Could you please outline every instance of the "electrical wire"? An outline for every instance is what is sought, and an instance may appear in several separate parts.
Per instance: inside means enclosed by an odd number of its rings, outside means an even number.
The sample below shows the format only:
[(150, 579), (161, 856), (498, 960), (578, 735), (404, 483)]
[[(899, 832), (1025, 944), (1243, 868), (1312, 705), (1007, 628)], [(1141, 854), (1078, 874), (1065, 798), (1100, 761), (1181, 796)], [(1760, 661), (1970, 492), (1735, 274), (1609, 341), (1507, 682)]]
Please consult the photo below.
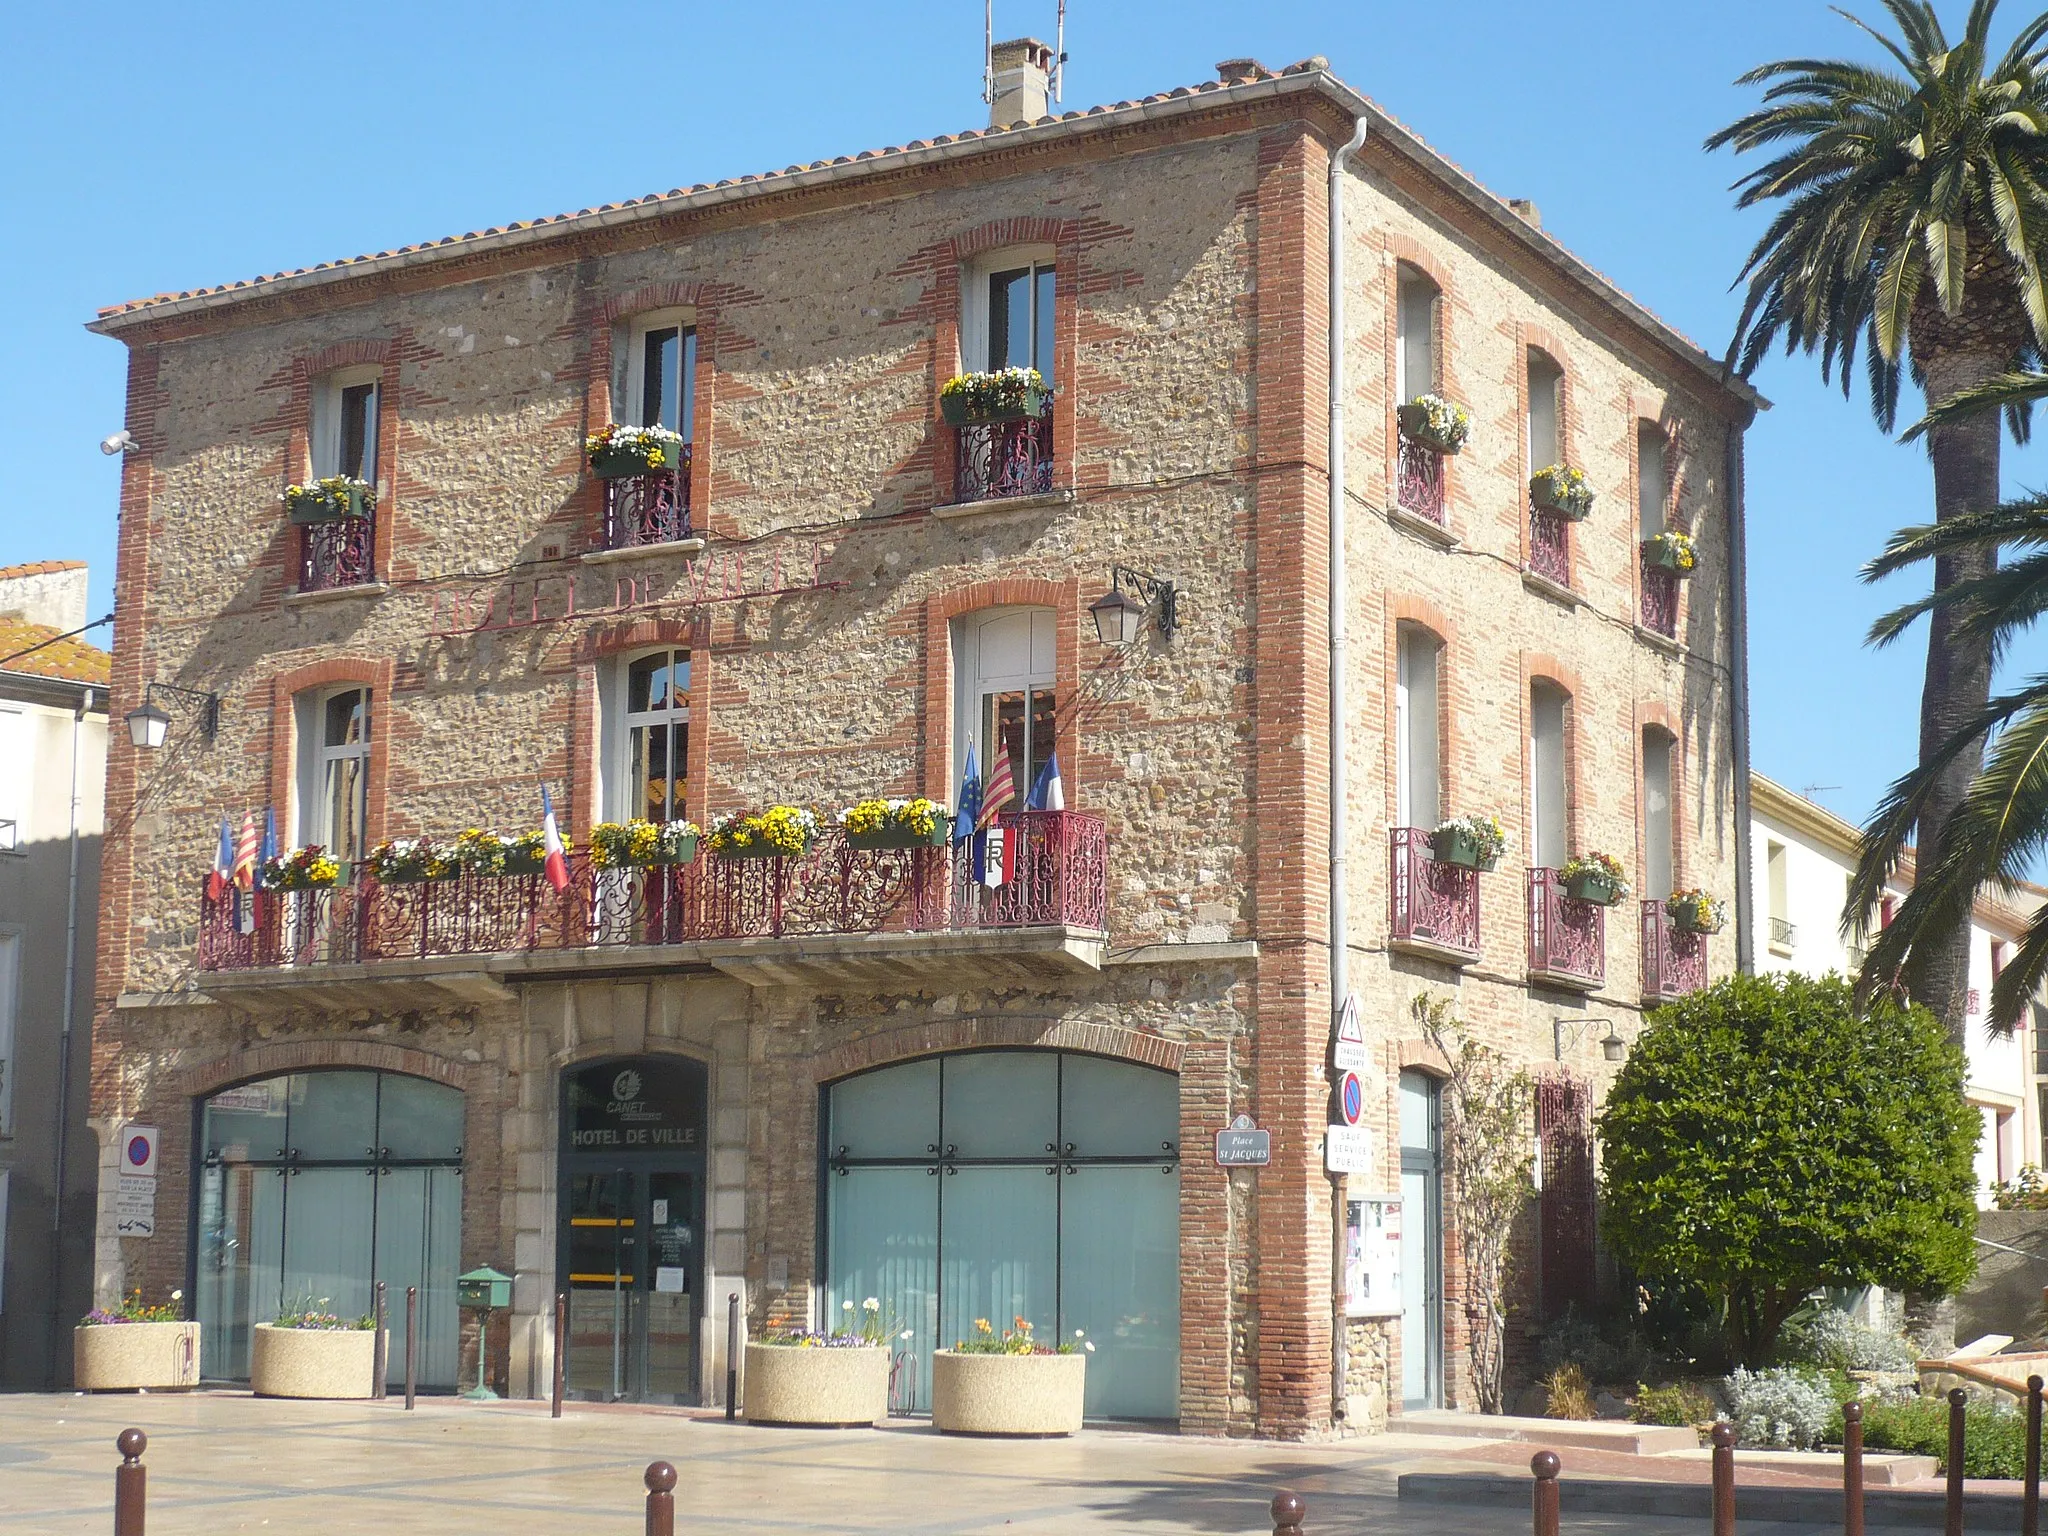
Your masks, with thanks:
[(4, 669), (9, 663), (67, 639), (71, 639), (112, 622), (115, 615), (111, 612), (105, 616), (77, 629), (50, 638), (4, 657), (0, 657), (0, 669)]

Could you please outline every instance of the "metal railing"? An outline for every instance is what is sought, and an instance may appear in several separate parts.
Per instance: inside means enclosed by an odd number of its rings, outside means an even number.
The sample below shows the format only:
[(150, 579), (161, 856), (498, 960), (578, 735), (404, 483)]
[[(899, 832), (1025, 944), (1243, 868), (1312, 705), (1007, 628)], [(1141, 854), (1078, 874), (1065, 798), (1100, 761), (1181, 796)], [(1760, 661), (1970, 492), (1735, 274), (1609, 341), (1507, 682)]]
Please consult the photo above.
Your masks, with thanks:
[(1675, 573), (1654, 562), (1646, 544), (1640, 554), (1640, 624), (1646, 630), (1673, 640), (1677, 635), (1680, 581)]
[(366, 515), (302, 527), (298, 591), (305, 592), (339, 590), (371, 583), (375, 580), (374, 562), (376, 513), (372, 511)]
[(18, 820), (11, 818), (0, 818), (0, 852), (10, 853), (19, 852), (19, 833)]
[(957, 454), (954, 496), (957, 503), (1050, 493), (1055, 488), (1051, 398), (1047, 399), (1040, 416), (956, 427)]
[(1445, 497), (1444, 454), (1402, 431), (1399, 436), (1396, 498), (1397, 504), (1403, 511), (1441, 526), (1446, 524)]
[(974, 878), (970, 844), (879, 850), (852, 847), (837, 827), (825, 830), (808, 853), (797, 857), (733, 858), (706, 852), (688, 865), (600, 869), (585, 852), (571, 855), (569, 885), (558, 893), (543, 875), (463, 872), (445, 879), (383, 883), (365, 874), (349, 885), (203, 898), (197, 960), (202, 971), (224, 971), (481, 954), (879, 932), (962, 932), (1062, 925), (1098, 931), (1106, 928), (1108, 871), (1105, 823), (1082, 812), (1026, 812), (998, 818), (1014, 850), (1014, 878), (993, 888)]
[(1605, 980), (1605, 907), (1568, 896), (1557, 870), (1538, 867), (1528, 871), (1528, 971), (1537, 978), (1597, 986)]
[(676, 468), (657, 470), (643, 474), (604, 479), (604, 515), (601, 540), (605, 549), (620, 549), (671, 544), (695, 537), (691, 505), (691, 470), (694, 446), (685, 442), (681, 449), (681, 462)]
[(1644, 900), (1640, 903), (1642, 987), (1644, 1001), (1653, 1003), (1673, 1000), (1705, 987), (1707, 979), (1707, 935), (1679, 929), (1661, 900)]
[(1571, 579), (1569, 520), (1559, 513), (1531, 508), (1529, 515), (1529, 571), (1561, 587), (1569, 588)]
[(1775, 917), (1768, 918), (1769, 940), (1771, 944), (1787, 948), (1792, 947), (1796, 940), (1797, 929), (1794, 923), (1786, 919)]
[(1390, 831), (1390, 938), (1396, 942), (1419, 942), (1477, 960), (1480, 952), (1479, 871), (1434, 859), (1429, 831), (1398, 827)]

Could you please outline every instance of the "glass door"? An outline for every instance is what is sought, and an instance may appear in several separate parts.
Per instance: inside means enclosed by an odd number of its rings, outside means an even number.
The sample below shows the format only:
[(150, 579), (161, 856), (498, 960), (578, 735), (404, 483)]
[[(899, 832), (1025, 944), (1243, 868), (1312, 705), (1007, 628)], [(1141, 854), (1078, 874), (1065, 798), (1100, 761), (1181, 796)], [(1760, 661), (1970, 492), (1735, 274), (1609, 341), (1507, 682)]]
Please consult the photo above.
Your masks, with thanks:
[(567, 1182), (566, 1248), (569, 1312), (565, 1362), (566, 1390), (581, 1399), (683, 1403), (696, 1401), (701, 1280), (702, 1176), (697, 1167), (571, 1167)]
[(1399, 1118), (1403, 1220), (1401, 1238), (1402, 1318), (1402, 1403), (1409, 1410), (1441, 1407), (1443, 1378), (1441, 1170), (1438, 1090), (1435, 1080), (1420, 1072), (1401, 1073)]
[(573, 1173), (567, 1185), (567, 1230), (569, 1301), (565, 1372), (567, 1389), (578, 1396), (618, 1402), (627, 1396), (634, 1286), (639, 1272), (637, 1219), (632, 1210), (631, 1175), (622, 1168)]

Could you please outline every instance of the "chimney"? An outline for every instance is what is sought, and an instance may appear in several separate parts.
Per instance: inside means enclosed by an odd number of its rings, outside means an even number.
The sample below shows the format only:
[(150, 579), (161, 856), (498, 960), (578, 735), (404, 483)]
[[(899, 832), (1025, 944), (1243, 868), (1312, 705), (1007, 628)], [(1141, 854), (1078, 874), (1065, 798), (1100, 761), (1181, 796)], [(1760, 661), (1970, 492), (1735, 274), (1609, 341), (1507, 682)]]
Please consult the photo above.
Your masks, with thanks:
[(1011, 128), (1026, 125), (1046, 116), (1049, 109), (1049, 83), (1053, 49), (1037, 39), (1025, 38), (992, 44), (991, 52), (992, 94), (990, 117), (991, 128)]
[(1533, 200), (1525, 198), (1512, 198), (1507, 201), (1510, 209), (1534, 228), (1540, 229), (1542, 225), (1540, 210)]

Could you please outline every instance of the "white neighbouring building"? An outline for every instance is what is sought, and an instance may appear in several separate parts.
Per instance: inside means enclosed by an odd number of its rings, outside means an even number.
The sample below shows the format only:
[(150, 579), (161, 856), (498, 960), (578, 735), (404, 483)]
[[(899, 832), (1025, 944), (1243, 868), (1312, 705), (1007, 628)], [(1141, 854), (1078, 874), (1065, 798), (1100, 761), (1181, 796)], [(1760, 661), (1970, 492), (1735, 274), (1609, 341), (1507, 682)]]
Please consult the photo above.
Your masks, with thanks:
[[(1795, 971), (1818, 976), (1834, 970), (1852, 975), (1864, 957), (1840, 932), (1840, 918), (1856, 861), (1859, 832), (1855, 826), (1760, 774), (1751, 774), (1752, 853), (1756, 898), (1751, 907), (1753, 952), (1759, 972)], [(1984, 1121), (1977, 1157), (1980, 1207), (1991, 1206), (1990, 1185), (2014, 1177), (2022, 1166), (2048, 1162), (2043, 1145), (2044, 1116), (2039, 1054), (2048, 1005), (2037, 999), (2012, 1035), (2000, 1037), (1989, 1029), (1989, 999), (1994, 976), (2017, 947), (2048, 889), (2026, 884), (2015, 899), (1982, 891), (1974, 906), (1970, 962), (1967, 1094)], [(1893, 883), (1879, 922), (1911, 887), (1910, 868)]]

